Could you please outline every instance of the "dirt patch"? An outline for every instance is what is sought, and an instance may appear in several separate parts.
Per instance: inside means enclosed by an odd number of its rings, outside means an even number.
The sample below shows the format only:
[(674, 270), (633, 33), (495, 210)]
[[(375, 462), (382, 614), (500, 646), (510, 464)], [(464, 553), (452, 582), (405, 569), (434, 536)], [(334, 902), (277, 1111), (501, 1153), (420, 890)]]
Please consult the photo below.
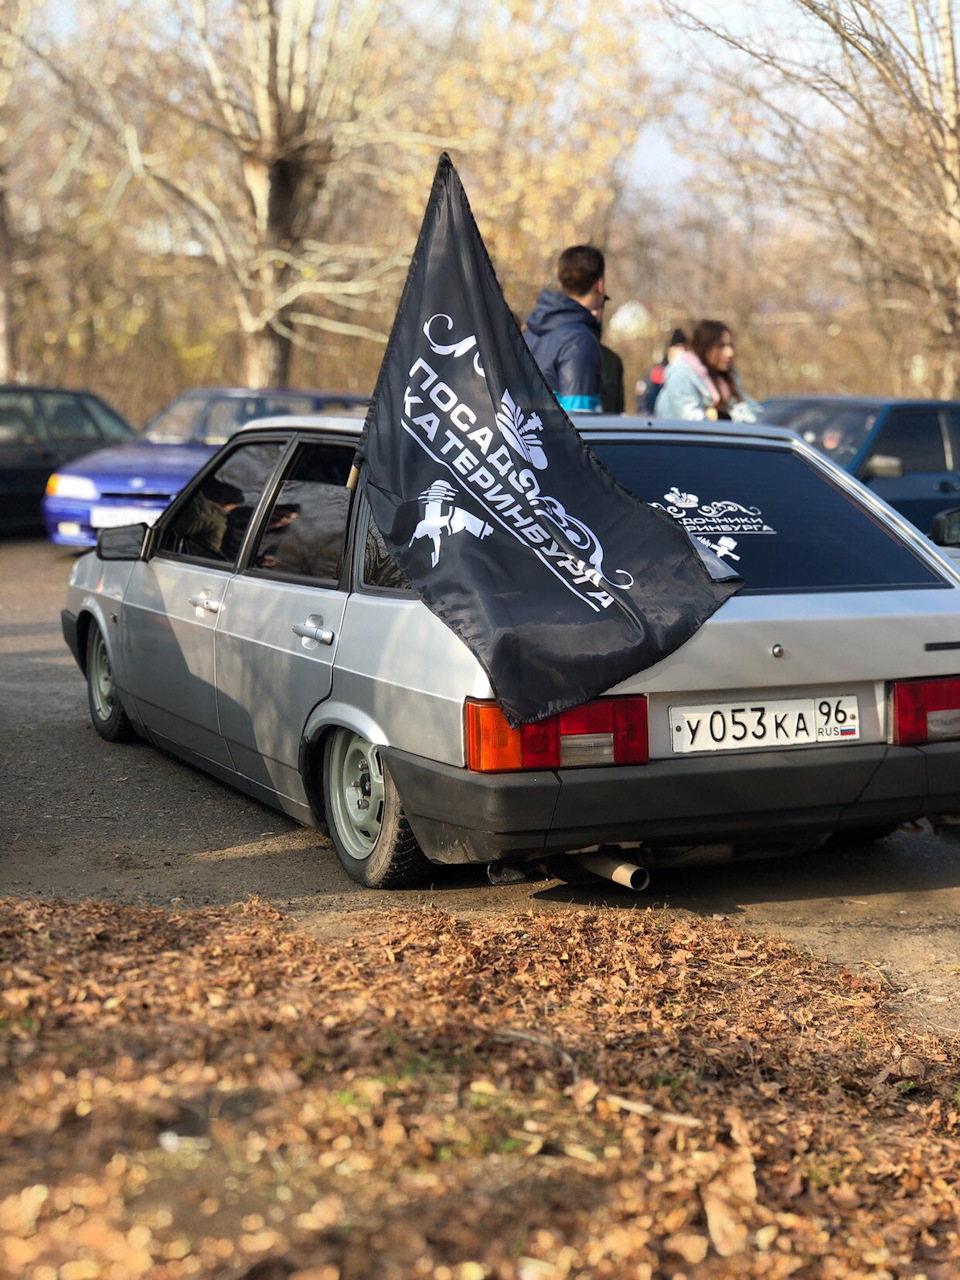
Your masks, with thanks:
[(881, 1009), (882, 986), (833, 968), (779, 941), (663, 910), (465, 920), (435, 909), (358, 915), (355, 938), (327, 943), (292, 930), (274, 909), (260, 904), (192, 912), (6, 899), (0, 903), (0, 972), (5, 1026), (1, 1062), (0, 1273), (32, 1280), (163, 1280), (183, 1276), (350, 1280), (354, 1277), (525, 1280), (569, 1277), (954, 1277), (960, 1269), (958, 1063), (939, 1040), (898, 1028)]

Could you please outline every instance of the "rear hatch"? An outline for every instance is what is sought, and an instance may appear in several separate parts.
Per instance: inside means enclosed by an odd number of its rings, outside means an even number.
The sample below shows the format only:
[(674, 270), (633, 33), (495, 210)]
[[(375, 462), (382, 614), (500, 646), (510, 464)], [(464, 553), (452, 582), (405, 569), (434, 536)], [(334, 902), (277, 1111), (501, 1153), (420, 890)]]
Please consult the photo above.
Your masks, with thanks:
[(960, 672), (960, 579), (910, 527), (858, 484), (798, 442), (699, 436), (651, 436), (645, 438), (590, 439), (595, 452), (619, 479), (646, 501), (665, 508), (702, 545), (736, 569), (746, 585), (678, 652), (616, 688), (616, 694), (642, 692), (648, 697), (650, 759), (711, 752), (750, 751), (891, 741), (890, 699), (893, 682)]

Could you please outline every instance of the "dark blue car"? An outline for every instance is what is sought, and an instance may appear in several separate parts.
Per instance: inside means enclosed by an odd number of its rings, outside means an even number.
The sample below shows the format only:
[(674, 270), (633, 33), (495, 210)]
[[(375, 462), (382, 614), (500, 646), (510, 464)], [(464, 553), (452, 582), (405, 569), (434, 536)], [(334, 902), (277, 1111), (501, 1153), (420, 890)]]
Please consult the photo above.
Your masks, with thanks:
[(7, 533), (33, 532), (42, 529), (41, 506), (45, 486), (51, 472), (109, 444), (134, 438), (133, 428), (118, 412), (98, 396), (88, 391), (49, 386), (7, 384), (0, 386), (0, 531)]
[(934, 517), (946, 508), (960, 506), (960, 401), (896, 399), (843, 396), (808, 396), (765, 400), (761, 420), (790, 428), (844, 469), (852, 473), (923, 532), (929, 535)]
[(336, 413), (364, 415), (368, 401), (366, 397), (341, 393), (233, 388), (187, 390), (153, 417), (133, 442), (93, 453), (50, 474), (42, 512), (50, 540), (63, 546), (94, 547), (100, 529), (139, 523), (152, 524), (172, 499), (217, 448), (247, 422), (259, 418), (290, 414)]

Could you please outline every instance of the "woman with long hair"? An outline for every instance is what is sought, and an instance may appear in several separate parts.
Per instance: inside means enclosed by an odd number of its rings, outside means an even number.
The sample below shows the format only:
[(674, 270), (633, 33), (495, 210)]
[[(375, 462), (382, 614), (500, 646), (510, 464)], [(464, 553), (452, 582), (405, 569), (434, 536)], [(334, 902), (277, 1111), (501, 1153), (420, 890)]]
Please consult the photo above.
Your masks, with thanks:
[(664, 384), (655, 404), (655, 416), (689, 420), (730, 419), (747, 422), (757, 421), (759, 406), (743, 393), (733, 362), (734, 349), (731, 331), (727, 325), (717, 320), (701, 320), (696, 326), (689, 348), (680, 352), (665, 371)]

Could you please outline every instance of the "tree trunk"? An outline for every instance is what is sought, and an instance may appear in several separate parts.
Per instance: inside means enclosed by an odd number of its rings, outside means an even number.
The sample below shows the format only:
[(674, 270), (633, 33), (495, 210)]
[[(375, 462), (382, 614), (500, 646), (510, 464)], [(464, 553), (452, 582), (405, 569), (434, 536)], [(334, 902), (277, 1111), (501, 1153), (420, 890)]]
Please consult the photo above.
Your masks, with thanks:
[(13, 247), (10, 233), (7, 192), (6, 169), (4, 165), (0, 170), (0, 383), (13, 381), (17, 374), (13, 312)]
[(244, 358), (244, 377), (246, 385), (253, 388), (284, 388), (288, 386), (292, 346), (290, 338), (278, 333), (270, 327), (250, 334), (246, 335)]
[(956, 395), (957, 375), (957, 353), (951, 349), (947, 349), (944, 354), (940, 378), (939, 394), (941, 398), (950, 399)]

